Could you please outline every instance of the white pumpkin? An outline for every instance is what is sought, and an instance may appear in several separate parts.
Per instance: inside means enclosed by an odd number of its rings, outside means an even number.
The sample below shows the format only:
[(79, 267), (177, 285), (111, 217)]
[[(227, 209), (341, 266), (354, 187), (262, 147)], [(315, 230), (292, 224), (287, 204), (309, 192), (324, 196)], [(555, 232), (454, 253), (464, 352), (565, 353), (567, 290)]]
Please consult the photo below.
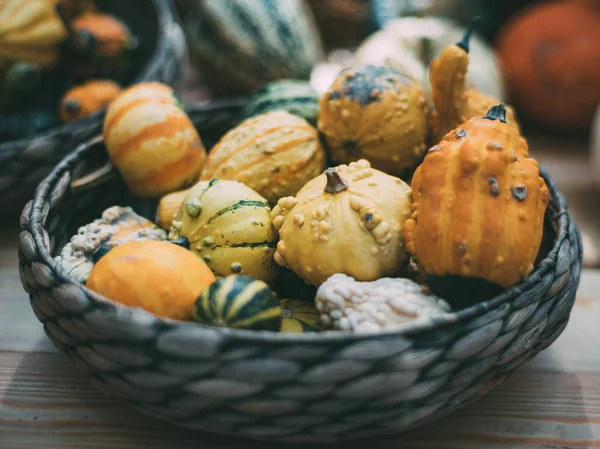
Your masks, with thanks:
[(598, 185), (600, 185), (600, 103), (597, 109), (595, 115), (590, 131), (590, 149), (591, 165), (594, 172), (595, 179)]
[[(438, 17), (410, 17), (391, 19), (385, 26), (365, 39), (356, 51), (353, 60), (353, 65), (360, 66), (371, 64), (393, 66), (422, 81), (426, 92), (430, 91), (428, 75), (430, 62), (439, 55), (444, 48), (461, 40), (466, 29), (449, 19)], [(492, 47), (479, 35), (475, 32), (471, 38), (469, 56), (470, 63), (467, 78), (467, 85), (500, 100), (505, 100), (505, 83), (498, 59)]]

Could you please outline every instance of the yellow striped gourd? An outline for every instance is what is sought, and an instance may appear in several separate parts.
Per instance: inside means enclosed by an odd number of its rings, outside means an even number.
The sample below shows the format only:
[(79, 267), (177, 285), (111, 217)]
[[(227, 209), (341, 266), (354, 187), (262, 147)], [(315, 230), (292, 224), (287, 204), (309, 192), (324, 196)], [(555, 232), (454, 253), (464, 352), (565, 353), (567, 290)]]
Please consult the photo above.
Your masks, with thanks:
[(322, 172), (326, 166), (326, 154), (320, 143), (317, 131), (305, 119), (283, 110), (277, 110), (249, 118), (227, 133), (211, 151), (203, 168), (200, 180), (209, 180), (215, 177), (243, 182), (266, 199), (271, 205), (275, 205), (279, 198), (296, 194), (302, 186)]
[(235, 181), (220, 180), (216, 178), (210, 181), (200, 181), (187, 192), (174, 218), (169, 235), (172, 240), (182, 237), (188, 238), (190, 242), (190, 250), (203, 259), (218, 277), (234, 274), (247, 275), (259, 280), (268, 281), (275, 278), (278, 273), (278, 267), (273, 258), (278, 237), (277, 231), (272, 224), (270, 216), (270, 207), (264, 198), (242, 183)]
[(38, 65), (42, 68), (50, 68), (57, 64), (60, 55), (59, 48), (60, 43), (67, 37), (67, 31), (54, 7), (58, 0), (2, 0), (0, 4), (0, 66), (7, 61), (22, 61)]
[(195, 303), (193, 315), (194, 321), (208, 325), (241, 329), (278, 331), (281, 326), (281, 308), (279, 300), (266, 283), (244, 275), (231, 275), (219, 279), (203, 291)]
[(176, 97), (171, 87), (155, 82), (145, 82), (133, 86), (123, 91), (110, 105), (107, 111), (103, 129), (105, 144), (112, 162), (119, 171), (132, 192), (144, 198), (157, 198), (174, 191), (183, 189), (192, 185), (198, 180), (202, 164), (206, 158), (206, 151), (196, 129)]

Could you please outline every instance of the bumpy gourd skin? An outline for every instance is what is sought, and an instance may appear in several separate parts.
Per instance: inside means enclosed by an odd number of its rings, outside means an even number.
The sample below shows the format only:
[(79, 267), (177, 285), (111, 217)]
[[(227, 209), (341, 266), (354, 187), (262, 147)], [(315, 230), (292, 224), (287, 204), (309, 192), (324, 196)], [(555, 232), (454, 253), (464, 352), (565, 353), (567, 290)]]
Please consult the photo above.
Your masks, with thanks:
[[(499, 103), (499, 100), (483, 94), (475, 89), (466, 89), (466, 77), (469, 65), (468, 44), (470, 34), (466, 34), (464, 42), (446, 47), (438, 57), (431, 62), (429, 76), (432, 99), (435, 108), (430, 117), (434, 143), (438, 142), (449, 132), (453, 130), (468, 120), (475, 117), (483, 117), (490, 108)], [(520, 131), (513, 107), (506, 106), (506, 122)]]
[(307, 282), (317, 287), (334, 273), (345, 273), (359, 280), (369, 281), (398, 273), (408, 261), (409, 257), (404, 248), (401, 234), (403, 222), (410, 216), (411, 196), (410, 187), (400, 179), (372, 168), (366, 159), (329, 169), (305, 185), (295, 197), (281, 198), (271, 213), (274, 226), (278, 229), (280, 237), (274, 259), (279, 265), (288, 267)]
[(539, 170), (537, 161), (528, 157), (527, 144), (515, 128), (497, 119), (473, 118), (446, 135), (440, 143), (432, 147), (416, 171), (411, 184), (414, 199), (412, 216), (405, 224), (403, 233), (406, 246), (428, 276), (454, 275), (464, 278), (481, 278), (505, 289), (516, 284), (531, 272), (542, 239), (544, 216), (549, 200), (549, 192)]
[(318, 119), (318, 128), (326, 145), (326, 149), (335, 163), (345, 164), (362, 159), (368, 160), (374, 168), (396, 176), (400, 176), (418, 165), (426, 149), (426, 141), (428, 130), (427, 116), (428, 106), (424, 93), (418, 81), (392, 68), (369, 65), (361, 69), (349, 69), (342, 71), (329, 89), (320, 99), (320, 111)]
[(271, 209), (264, 198), (241, 182), (216, 179), (199, 182), (188, 191), (173, 221), (169, 236), (172, 241), (185, 236), (190, 242), (190, 251), (202, 258), (218, 278), (233, 274), (246, 275), (266, 282), (274, 279), (278, 273), (278, 266), (273, 260), (278, 234), (271, 221), (270, 214)]

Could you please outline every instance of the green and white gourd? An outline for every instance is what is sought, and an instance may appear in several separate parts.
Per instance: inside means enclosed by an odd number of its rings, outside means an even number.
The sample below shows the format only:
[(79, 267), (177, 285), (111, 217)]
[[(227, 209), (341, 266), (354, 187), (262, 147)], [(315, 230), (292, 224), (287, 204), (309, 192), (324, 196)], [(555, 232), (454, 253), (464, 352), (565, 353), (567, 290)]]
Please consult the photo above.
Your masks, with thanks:
[(254, 92), (245, 107), (244, 112), (244, 118), (248, 118), (277, 110), (285, 110), (290, 113), (301, 117), (308, 121), (311, 125), (316, 126), (317, 119), (319, 108), (318, 100), (319, 96), (316, 90), (312, 87), (308, 81), (300, 80), (289, 80), (287, 79), (274, 81), (266, 84)]
[(194, 321), (207, 325), (221, 327), (254, 330), (264, 330), (279, 331), (282, 322), (280, 301), (266, 283), (244, 275), (231, 275), (219, 279), (201, 293), (195, 304), (193, 316)]
[(205, 0), (196, 2), (184, 25), (189, 47), (191, 60), (198, 66), (211, 90), (217, 95), (247, 94), (267, 82), (284, 78), (309, 79), (313, 66), (324, 57), (323, 43), (312, 12), (304, 0)]

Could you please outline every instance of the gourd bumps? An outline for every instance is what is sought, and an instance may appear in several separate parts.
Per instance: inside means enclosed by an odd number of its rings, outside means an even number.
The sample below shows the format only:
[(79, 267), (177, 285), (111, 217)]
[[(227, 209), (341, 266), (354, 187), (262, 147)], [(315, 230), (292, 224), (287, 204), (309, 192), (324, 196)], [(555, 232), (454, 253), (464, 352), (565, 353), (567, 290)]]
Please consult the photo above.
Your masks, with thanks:
[(415, 173), (412, 181), (413, 199), (413, 215), (406, 221), (403, 233), (408, 251), (413, 254), (428, 277), (450, 275), (481, 278), (501, 287), (506, 288), (518, 283), (530, 273), (541, 243), (544, 215), (549, 199), (549, 193), (535, 160), (528, 157), (527, 143), (514, 128), (505, 123), (505, 111), (503, 105), (491, 110), (484, 118), (473, 118), (448, 134), (439, 144), (432, 147)]
[(318, 119), (318, 127), (332, 159), (339, 164), (345, 164), (362, 159), (368, 160), (373, 168), (398, 176), (418, 165), (426, 149), (427, 123), (427, 104), (424, 93), (419, 82), (392, 68), (369, 65), (360, 70), (350, 69), (341, 72), (329, 90), (320, 98), (320, 111)]
[(369, 281), (384, 276), (395, 275), (408, 261), (408, 256), (403, 247), (401, 231), (402, 225), (409, 216), (411, 202), (410, 187), (400, 179), (372, 168), (366, 159), (329, 169), (305, 185), (295, 197), (281, 198), (271, 213), (274, 226), (278, 229), (280, 237), (274, 257), (278, 264), (289, 268), (310, 284), (318, 286), (334, 273), (345, 273), (359, 280)]

